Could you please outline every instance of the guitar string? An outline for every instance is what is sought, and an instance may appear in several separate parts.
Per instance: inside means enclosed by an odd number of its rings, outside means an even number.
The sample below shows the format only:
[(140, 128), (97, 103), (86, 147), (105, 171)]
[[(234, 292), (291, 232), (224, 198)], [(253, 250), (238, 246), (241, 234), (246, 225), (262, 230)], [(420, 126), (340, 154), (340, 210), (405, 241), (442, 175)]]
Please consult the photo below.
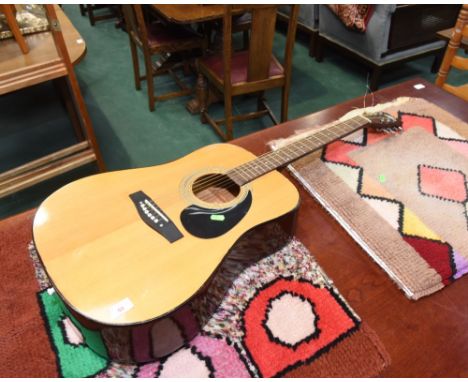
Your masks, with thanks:
[[(200, 192), (210, 187), (216, 186), (220, 187), (229, 185), (236, 186), (240, 186), (231, 178), (229, 177), (230, 173), (235, 172), (243, 178), (246, 178), (238, 171), (242, 171), (247, 175), (247, 179), (241, 179), (245, 182), (241, 186), (260, 176), (281, 166), (297, 158), (310, 152), (315, 148), (318, 148), (331, 142), (330, 139), (337, 139), (340, 137), (350, 134), (352, 131), (344, 131), (334, 136), (327, 136), (331, 128), (348, 128), (357, 129), (366, 123), (358, 122), (358, 126), (349, 126), (346, 122), (354, 121), (358, 116), (333, 126), (326, 130), (322, 130), (300, 140), (292, 143), (276, 151), (271, 151), (251, 161), (237, 167), (225, 173), (214, 174), (207, 179), (201, 182), (194, 187), (194, 192)], [(274, 157), (288, 149), (316, 138), (318, 139), (318, 145), (313, 148), (307, 147), (306, 151), (298, 154), (295, 152), (293, 158), (279, 159), (279, 165), (275, 165), (271, 168), (268, 167), (260, 172), (254, 167), (252, 167), (252, 162), (258, 162), (259, 164), (268, 156)], [(322, 142), (317, 136), (320, 134), (325, 135), (326, 142)], [(253, 175), (248, 173), (249, 169), (253, 171)], [(309, 143), (317, 143), (315, 142), (306, 142)], [(281, 149), (283, 151), (279, 153)]]
[[(312, 151), (309, 147), (306, 146), (306, 151), (297, 155), (297, 153), (294, 153), (294, 159), (288, 158), (286, 161), (283, 159), (280, 166), (274, 165), (271, 169), (267, 167), (266, 172), (263, 168), (261, 173), (256, 174), (254, 173), (254, 177), (250, 176), (247, 179), (243, 184), (239, 185), (232, 180), (229, 176), (224, 176), (225, 180), (220, 182), (214, 182), (215, 185), (217, 183), (223, 185), (231, 184), (233, 186), (239, 187), (249, 182), (258, 177), (294, 160), (295, 159)], [(369, 120), (361, 118), (365, 120), (365, 123), (358, 123), (358, 126), (353, 126), (351, 131), (340, 132), (338, 136), (333, 137), (333, 139), (327, 142), (323, 142), (319, 139), (320, 144), (315, 148), (318, 148), (332, 142), (334, 140), (342, 138), (363, 127)], [(286, 146), (281, 149), (289, 149), (294, 146), (297, 146), (302, 143), (316, 137), (321, 133), (325, 134), (326, 139), (330, 139), (330, 137), (326, 137), (328, 128), (327, 130), (319, 131), (312, 135)], [(268, 155), (278, 153), (279, 150), (275, 151), (271, 151), (249, 162), (232, 170), (237, 170), (238, 168), (246, 165)], [(206, 198), (205, 201), (210, 202), (215, 202), (217, 199), (216, 195), (211, 198)], [(382, 130), (388, 132), (393, 131), (393, 128), (389, 128), (388, 131)], [(219, 176), (227, 175), (229, 172), (225, 174), (215, 174)], [(338, 124), (331, 127), (336, 127), (342, 123)], [(348, 122), (354, 119), (352, 119), (345, 121)], [(343, 124), (349, 127), (346, 123)]]
[[(328, 132), (320, 131), (313, 135), (284, 147), (276, 151), (271, 151), (257, 158), (228, 171), (224, 173), (211, 174), (208, 179), (194, 185), (194, 191), (199, 192), (211, 186), (226, 186), (230, 184), (234, 186), (240, 186), (229, 176), (242, 177), (241, 181), (247, 183), (255, 178), (275, 169), (309, 152), (330, 142), (330, 139), (335, 139), (339, 137), (335, 136), (327, 136)], [(268, 156), (272, 163), (277, 159), (279, 164), (268, 165), (265, 161)], [(306, 143), (308, 140), (307, 144), (313, 143), (315, 145), (312, 148), (306, 145), (305, 151), (300, 145)], [(317, 135), (325, 135), (325, 143)], [(310, 142), (313, 137), (314, 142)], [(295, 151), (296, 148), (301, 151)], [(287, 151), (291, 152), (288, 155)]]
[[(194, 185), (193, 192), (200, 192), (210, 187), (216, 187), (239, 186), (229, 175), (235, 176), (239, 175), (243, 178), (246, 177), (238, 171), (242, 171), (247, 175), (247, 179), (242, 179), (246, 183), (289, 162), (318, 148), (331, 142), (330, 139), (337, 139), (344, 134), (352, 131), (338, 131), (338, 134), (332, 135), (330, 130), (335, 129), (347, 128), (356, 129), (363, 126), (368, 120), (358, 116), (335, 125), (326, 130), (320, 130), (311, 135), (300, 140), (292, 143), (276, 151), (271, 151), (260, 156), (225, 173), (213, 174), (199, 183)], [(284, 152), (287, 156), (285, 161), (284, 157), (279, 159), (279, 165), (275, 165), (271, 168), (267, 167), (263, 169), (261, 167), (262, 162), (268, 157), (281, 156)], [(306, 150), (298, 153), (293, 150), (297, 147), (304, 143), (314, 143), (314, 148), (306, 146)], [(326, 142), (322, 142), (318, 135), (325, 136)], [(286, 150), (293, 151), (292, 159), (290, 154), (286, 154)], [(347, 125), (351, 122), (353, 123), (357, 122), (359, 125)], [(357, 117), (361, 118), (361, 122), (357, 121)], [(260, 172), (257, 170), (260, 166)], [(364, 124), (362, 120), (366, 120)], [(248, 171), (252, 172), (249, 175)]]

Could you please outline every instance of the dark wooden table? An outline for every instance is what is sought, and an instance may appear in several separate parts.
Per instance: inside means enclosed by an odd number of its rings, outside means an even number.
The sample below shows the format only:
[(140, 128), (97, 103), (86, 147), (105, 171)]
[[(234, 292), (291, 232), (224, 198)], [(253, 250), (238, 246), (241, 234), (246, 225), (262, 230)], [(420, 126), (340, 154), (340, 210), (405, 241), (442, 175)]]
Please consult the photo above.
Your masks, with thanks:
[[(300, 191), (301, 198), (296, 235), (316, 257), (319, 263), (333, 280), (340, 291), (360, 317), (375, 330), (391, 356), (392, 364), (384, 373), (384, 377), (468, 377), (468, 276), (463, 277), (441, 291), (417, 301), (408, 300), (384, 272), (341, 227), (297, 182), (293, 180)], [(288, 136), (301, 129), (334, 121), (354, 107), (363, 107), (363, 98), (358, 98), (299, 119), (290, 121), (236, 140), (232, 142), (246, 148), (258, 155), (268, 151), (266, 143), (273, 139)], [(375, 93), (375, 103), (387, 102), (399, 96), (420, 97), (438, 105), (464, 121), (468, 121), (468, 104), (422, 79), (416, 79)], [(413, 86), (419, 83), (424, 84), (425, 88), (417, 91)], [(293, 178), (284, 169), (284, 173), (289, 179)]]
[[(224, 5), (217, 5), (181, 4), (176, 5), (160, 4), (152, 4), (152, 9), (168, 21), (179, 24), (209, 23), (214, 20), (218, 20), (223, 18), (225, 7)], [(205, 92), (204, 86), (206, 86), (200, 73), (198, 74), (194, 97), (187, 102), (186, 109), (192, 114), (198, 114), (201, 110), (201, 99)], [(243, 13), (245, 6), (238, 5), (233, 7), (232, 12), (234, 15)], [(213, 100), (207, 100), (208, 104), (217, 100), (216, 96)], [(209, 43), (209, 32), (206, 37), (207, 39), (207, 46)]]
[[(219, 19), (223, 17), (225, 7), (222, 5), (210, 5), (188, 4), (171, 5), (165, 4), (152, 4), (152, 8), (158, 12), (162, 16), (171, 22), (182, 24), (187, 24), (203, 22)], [(234, 14), (241, 13), (243, 7), (239, 5), (234, 7), (233, 12)]]

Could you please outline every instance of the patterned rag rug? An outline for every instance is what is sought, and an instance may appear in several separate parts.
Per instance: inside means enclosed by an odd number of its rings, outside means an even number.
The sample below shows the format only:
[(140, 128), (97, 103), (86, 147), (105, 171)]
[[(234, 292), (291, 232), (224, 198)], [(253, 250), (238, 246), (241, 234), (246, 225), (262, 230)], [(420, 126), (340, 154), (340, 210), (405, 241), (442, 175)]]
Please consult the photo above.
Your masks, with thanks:
[[(103, 359), (87, 347), (79, 330), (63, 312), (58, 296), (50, 285), (32, 244), (30, 250), (40, 288), (38, 299), (51, 344), (55, 352), (58, 374), (64, 377), (229, 377), (272, 377), (276, 376), (293, 377), (364, 377), (377, 376), (389, 363), (389, 357), (373, 331), (362, 322), (349, 306), (304, 246), (296, 240), (292, 240), (279, 251), (252, 264), (246, 265), (239, 261), (225, 261), (207, 296), (199, 301), (196, 314), (203, 315), (208, 305), (223, 293), (221, 303), (210, 317), (200, 334), (184, 347), (157, 362), (142, 364), (120, 364)], [(227, 292), (221, 285), (227, 281), (230, 286)]]
[[(415, 299), (434, 293), (468, 272), (468, 193), (467, 189), (468, 161), (468, 125), (435, 105), (421, 99), (411, 98), (400, 98), (389, 103), (369, 108), (375, 111), (382, 110), (401, 118), (404, 133), (395, 135), (378, 134), (365, 128), (327, 146), (320, 152), (312, 154), (293, 163), (289, 168), (295, 176), (304, 186), (388, 274), (404, 292), (408, 298)], [(291, 138), (270, 143), (275, 149), (309, 133), (301, 132)], [(353, 110), (343, 120), (364, 110)]]

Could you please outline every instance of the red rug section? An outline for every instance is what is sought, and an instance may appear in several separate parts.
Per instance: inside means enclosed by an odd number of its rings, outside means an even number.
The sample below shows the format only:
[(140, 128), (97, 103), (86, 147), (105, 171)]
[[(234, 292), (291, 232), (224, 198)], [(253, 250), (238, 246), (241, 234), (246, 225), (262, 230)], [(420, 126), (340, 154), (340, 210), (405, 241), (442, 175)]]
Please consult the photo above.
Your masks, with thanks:
[(0, 222), (0, 263), (2, 278), (0, 285), (0, 302), (2, 307), (0, 311), (0, 361), (0, 377), (52, 377), (57, 375), (55, 356), (46, 333), (36, 297), (38, 287), (32, 263), (28, 255), (27, 247), (32, 237), (32, 227), (33, 211), (29, 211), (9, 219)]
[[(326, 288), (316, 288), (309, 283), (296, 280), (279, 279), (272, 285), (260, 292), (248, 307), (244, 315), (245, 327), (245, 342), (253, 358), (264, 377), (271, 377), (275, 376), (289, 366), (301, 361), (305, 361), (316, 355), (318, 351), (329, 345), (343, 334), (353, 328), (356, 324)], [(292, 344), (277, 343), (274, 338), (270, 338), (267, 331), (257, 329), (262, 327), (262, 323), (267, 315), (267, 310), (270, 302), (284, 292), (289, 292), (314, 303), (315, 313), (318, 320), (315, 330), (320, 330), (316, 337), (302, 342), (296, 347)], [(300, 325), (305, 323), (298, 322), (295, 324)]]
[(454, 273), (451, 264), (450, 247), (446, 244), (422, 238), (403, 235), (404, 240), (414, 248), (427, 262), (434, 269), (440, 274), (445, 285), (450, 284), (450, 279)]

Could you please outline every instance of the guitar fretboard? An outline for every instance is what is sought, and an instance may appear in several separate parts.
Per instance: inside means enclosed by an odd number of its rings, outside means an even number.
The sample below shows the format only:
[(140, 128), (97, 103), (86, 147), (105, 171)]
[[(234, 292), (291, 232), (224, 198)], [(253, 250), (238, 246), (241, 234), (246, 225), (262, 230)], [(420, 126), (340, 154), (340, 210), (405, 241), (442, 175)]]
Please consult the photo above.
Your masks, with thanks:
[(344, 137), (361, 128), (370, 122), (367, 118), (361, 116), (357, 116), (334, 125), (326, 129), (318, 131), (306, 137), (285, 146), (277, 150), (269, 152), (257, 158), (231, 170), (227, 174), (234, 182), (241, 186), (271, 171), (286, 165), (291, 162), (304, 156), (336, 140)]

